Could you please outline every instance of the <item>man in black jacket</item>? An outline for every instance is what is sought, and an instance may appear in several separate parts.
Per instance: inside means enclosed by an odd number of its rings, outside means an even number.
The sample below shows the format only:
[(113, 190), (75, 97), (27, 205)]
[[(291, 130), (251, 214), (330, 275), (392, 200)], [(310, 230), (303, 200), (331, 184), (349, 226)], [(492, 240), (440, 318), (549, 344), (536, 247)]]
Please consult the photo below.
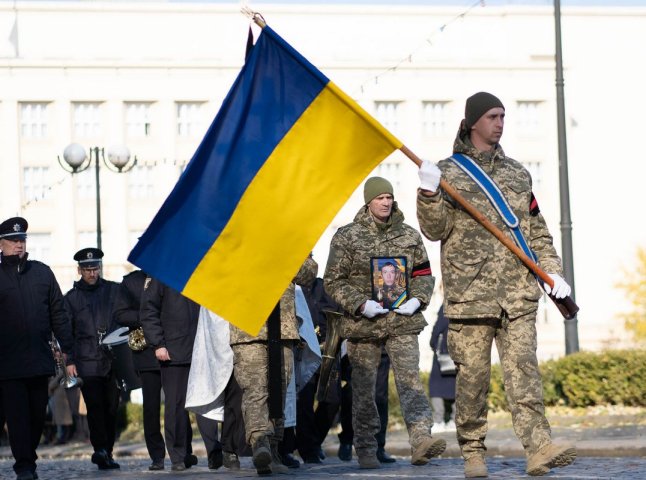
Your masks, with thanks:
[[(161, 366), (161, 381), (164, 392), (164, 429), (166, 445), (171, 462), (173, 471), (182, 471), (197, 464), (197, 458), (192, 453), (191, 439), (192, 435), (188, 413), (185, 408), (188, 379), (199, 314), (199, 305), (158, 281), (149, 277), (145, 281), (141, 304), (140, 321), (143, 327), (146, 341), (154, 353)], [(197, 424), (205, 444), (209, 460), (209, 468), (216, 469), (222, 465), (222, 447), (217, 438), (217, 422), (197, 414)]]
[(87, 408), (87, 416), (90, 433), (90, 440), (94, 450), (91, 460), (101, 470), (119, 468), (119, 464), (114, 461), (112, 454), (116, 433), (116, 416), (119, 399), (119, 392), (112, 368), (111, 356), (102, 343), (103, 337), (114, 329), (113, 314), (114, 301), (119, 287), (117, 283), (101, 278), (101, 272), (103, 252), (96, 248), (85, 248), (75, 253), (74, 258), (78, 263), (78, 272), (81, 277), (65, 295), (65, 307), (71, 319), (74, 338), (74, 350), (73, 357), (76, 364), (76, 373), (83, 378), (83, 385), (81, 389)]
[[(70, 321), (64, 310), (61, 290), (50, 268), (41, 262), (29, 260), (26, 250), (26, 235), (28, 224), (24, 218), (14, 217), (0, 223), (0, 310), (2, 318), (0, 325), (0, 399), (7, 421), (10, 445), (15, 460), (14, 469), (18, 480), (30, 480), (36, 478), (36, 451), (43, 431), (48, 394), (48, 377), (54, 375), (55, 366), (51, 348), (52, 331), (58, 340), (65, 355), (72, 352), (72, 338)], [(73, 373), (74, 365), (68, 364), (68, 372)]]
[[(141, 380), (143, 401), (143, 422), (145, 443), (152, 462), (148, 470), (164, 470), (165, 445), (164, 440), (160, 427), (160, 413), (162, 385), (161, 380), (160, 365), (152, 348), (147, 345), (143, 350), (131, 352), (135, 368)], [(132, 331), (142, 326), (139, 315), (142, 296), (146, 274), (139, 269), (124, 276), (115, 303), (115, 320), (118, 324), (128, 327)]]

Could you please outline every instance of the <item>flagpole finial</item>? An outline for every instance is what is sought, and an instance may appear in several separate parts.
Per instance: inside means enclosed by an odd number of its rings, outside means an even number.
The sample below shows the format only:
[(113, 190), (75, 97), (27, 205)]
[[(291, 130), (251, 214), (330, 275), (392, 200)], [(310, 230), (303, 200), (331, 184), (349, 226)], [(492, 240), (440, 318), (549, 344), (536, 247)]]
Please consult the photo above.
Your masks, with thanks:
[(260, 13), (252, 11), (248, 6), (244, 6), (241, 8), (241, 12), (246, 16), (255, 22), (259, 27), (263, 28), (266, 26), (266, 22), (265, 22), (263, 17)]

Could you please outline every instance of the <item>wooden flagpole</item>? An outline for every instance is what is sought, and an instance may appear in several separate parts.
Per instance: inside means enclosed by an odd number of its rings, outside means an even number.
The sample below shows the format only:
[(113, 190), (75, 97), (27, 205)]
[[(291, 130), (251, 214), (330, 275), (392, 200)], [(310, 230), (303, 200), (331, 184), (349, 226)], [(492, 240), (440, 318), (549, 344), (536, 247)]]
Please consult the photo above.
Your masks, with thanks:
[[(551, 277), (543, 270), (511, 239), (492, 223), (453, 187), (442, 178), (440, 181), (440, 187), (471, 215), (478, 222), (501, 242), (506, 247), (513, 253), (538, 277), (552, 288), (554, 287), (554, 283)], [(551, 295), (549, 295), (566, 319), (573, 318), (580, 309), (569, 296), (562, 299), (557, 299)], [(417, 155), (404, 145), (399, 149), (420, 168), (422, 161)]]

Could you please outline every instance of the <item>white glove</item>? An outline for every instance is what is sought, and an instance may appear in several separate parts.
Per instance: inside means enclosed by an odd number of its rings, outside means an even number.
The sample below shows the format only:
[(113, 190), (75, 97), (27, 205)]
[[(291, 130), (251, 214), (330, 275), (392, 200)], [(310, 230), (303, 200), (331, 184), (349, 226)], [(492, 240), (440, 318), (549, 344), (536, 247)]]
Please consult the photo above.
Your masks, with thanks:
[(413, 315), (420, 307), (421, 303), (417, 298), (413, 297), (396, 309), (394, 309), (394, 312), (404, 315), (409, 316)]
[(372, 318), (377, 315), (387, 313), (389, 309), (384, 309), (379, 303), (373, 300), (367, 300), (365, 303), (364, 308), (362, 312), (363, 316), (368, 318)]
[(442, 173), (440, 169), (436, 165), (436, 164), (428, 160), (424, 160), (418, 172), (420, 180), (420, 189), (435, 192), (438, 190)]
[(560, 275), (548, 273), (549, 277), (553, 280), (554, 284), (552, 289), (547, 283), (544, 283), (544, 287), (547, 294), (552, 294), (555, 298), (559, 299), (564, 298), (570, 295), (571, 291), (571, 287), (567, 283)]

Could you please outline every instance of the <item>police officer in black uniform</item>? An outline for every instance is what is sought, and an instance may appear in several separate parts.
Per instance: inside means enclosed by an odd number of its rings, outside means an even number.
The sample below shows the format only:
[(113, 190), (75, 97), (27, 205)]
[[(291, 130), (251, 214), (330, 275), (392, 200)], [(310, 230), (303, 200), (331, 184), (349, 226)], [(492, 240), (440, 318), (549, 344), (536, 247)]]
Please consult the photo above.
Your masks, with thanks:
[[(143, 350), (132, 351), (132, 355), (134, 366), (141, 380), (143, 401), (143, 422), (145, 443), (152, 462), (148, 470), (164, 470), (165, 446), (164, 439), (161, 433), (160, 422), (161, 393), (162, 389), (160, 365), (152, 348), (146, 345)], [(120, 325), (128, 327), (132, 331), (142, 326), (139, 317), (141, 301), (146, 275), (142, 270), (136, 270), (124, 276), (115, 303), (115, 321)]]
[(65, 306), (71, 319), (74, 339), (74, 358), (77, 373), (84, 380), (81, 389), (87, 408), (87, 416), (90, 433), (90, 440), (94, 450), (91, 460), (101, 470), (120, 468), (119, 464), (114, 461), (112, 454), (116, 433), (116, 416), (119, 399), (119, 392), (112, 368), (110, 354), (101, 343), (104, 336), (116, 328), (113, 319), (114, 303), (120, 284), (101, 278), (101, 272), (103, 252), (96, 248), (86, 248), (79, 250), (73, 257), (78, 263), (78, 273), (82, 276), (65, 295)]
[[(13, 468), (19, 480), (29, 480), (37, 478), (36, 470), (37, 448), (43, 431), (48, 395), (48, 377), (54, 375), (55, 365), (50, 344), (53, 332), (58, 340), (63, 354), (69, 354), (72, 350), (72, 337), (70, 321), (64, 309), (62, 293), (51, 269), (41, 262), (29, 260), (26, 245), (27, 221), (19, 216), (5, 220), (0, 226), (0, 399), (6, 418), (11, 449), (15, 460)], [(74, 367), (69, 361), (68, 372), (73, 372)]]

